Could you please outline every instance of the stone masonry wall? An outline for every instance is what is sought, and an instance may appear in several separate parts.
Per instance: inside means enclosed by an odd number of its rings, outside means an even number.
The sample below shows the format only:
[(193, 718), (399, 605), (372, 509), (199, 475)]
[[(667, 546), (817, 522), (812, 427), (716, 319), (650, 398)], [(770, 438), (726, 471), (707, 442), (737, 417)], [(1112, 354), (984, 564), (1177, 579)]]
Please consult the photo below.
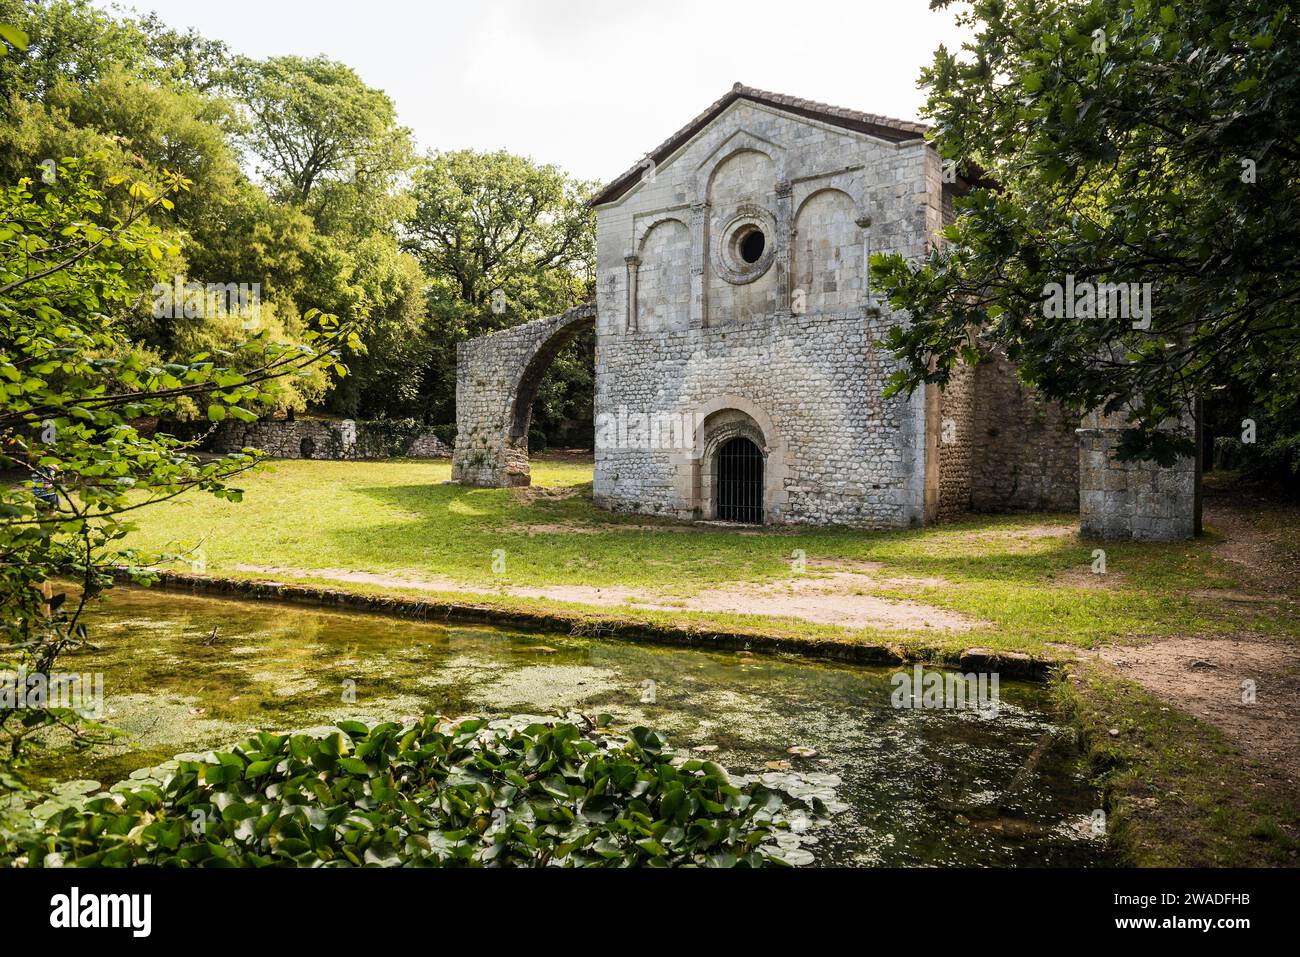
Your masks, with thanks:
[(970, 509), (980, 512), (1033, 511), (1070, 511), (1079, 504), (1079, 448), (1075, 419), (1019, 381), (1013, 365), (1002, 356), (993, 356), (979, 363), (975, 371), (974, 418), (970, 437), (972, 448)]
[[(1079, 430), (1080, 529), (1085, 538), (1112, 540), (1175, 541), (1190, 538), (1196, 533), (1197, 466), (1193, 457), (1179, 458), (1172, 467), (1162, 467), (1152, 460), (1121, 462), (1115, 456), (1126, 424), (1122, 412), (1106, 416), (1094, 411), (1085, 417)], [(1194, 423), (1189, 414), (1177, 427), (1191, 431)]]
[[(923, 413), (912, 399), (883, 400), (879, 388), (890, 367), (886, 355), (872, 345), (884, 333), (882, 319), (771, 317), (723, 330), (708, 329), (620, 336), (615, 348), (602, 347), (597, 360), (595, 499), (598, 505), (612, 509), (689, 518), (714, 518), (699, 493), (703, 453), (713, 415), (729, 409), (744, 413), (755, 422), (767, 448), (768, 520), (777, 523), (838, 523), (889, 526), (920, 524), (923, 505), (919, 485), (913, 481), (919, 429), (923, 435)], [(688, 422), (693, 431), (682, 438), (650, 441), (637, 429), (601, 428), (608, 423), (626, 422), (641, 414), (660, 422)]]
[(939, 463), (939, 491), (938, 516), (941, 521), (951, 520), (969, 511), (972, 497), (972, 464), (976, 454), (974, 431), (976, 388), (976, 370), (964, 364), (954, 369), (949, 382), (941, 391), (938, 451)]
[(445, 458), (451, 456), (451, 449), (430, 431), (413, 422), (333, 420), (304, 418), (293, 420), (265, 420), (249, 423), (228, 420), (219, 424), (203, 444), (207, 451), (224, 454), (250, 447), (259, 449), (272, 458), (367, 459), (394, 457), (425, 458)]

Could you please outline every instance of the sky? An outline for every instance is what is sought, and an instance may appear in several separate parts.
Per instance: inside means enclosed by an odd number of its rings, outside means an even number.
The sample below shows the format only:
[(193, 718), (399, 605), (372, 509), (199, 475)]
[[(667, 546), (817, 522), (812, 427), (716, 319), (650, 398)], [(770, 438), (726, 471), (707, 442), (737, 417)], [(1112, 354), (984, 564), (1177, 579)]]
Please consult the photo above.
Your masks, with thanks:
[(350, 65), (368, 85), (386, 91), (421, 149), (503, 149), (559, 166), (577, 177), (605, 182), (619, 175), (739, 81), (749, 86), (903, 119), (916, 119), (925, 94), (916, 85), (919, 72), (942, 42), (954, 50), (964, 39), (951, 10), (930, 12), (927, 0), (641, 0), (461, 0), (451, 3), (434, 0), (130, 0), (97, 4), (154, 12), (167, 24), (225, 41), (234, 52), (257, 58), (287, 54), (324, 55)]

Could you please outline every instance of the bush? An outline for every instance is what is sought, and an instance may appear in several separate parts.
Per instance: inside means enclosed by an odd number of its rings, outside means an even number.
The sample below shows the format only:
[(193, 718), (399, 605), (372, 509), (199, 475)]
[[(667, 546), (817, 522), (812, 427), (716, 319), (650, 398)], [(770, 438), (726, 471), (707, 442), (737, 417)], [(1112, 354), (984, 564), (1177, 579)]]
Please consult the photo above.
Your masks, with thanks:
[(548, 447), (548, 443), (544, 433), (537, 429), (533, 429), (528, 432), (528, 451), (531, 453), (538, 453), (546, 451)]
[(1214, 470), (1235, 470), (1241, 468), (1245, 458), (1244, 452), (1245, 446), (1238, 438), (1230, 436), (1218, 436), (1213, 439), (1213, 457), (1212, 462)]
[(432, 426), (430, 430), (435, 436), (439, 440), (449, 447), (454, 448), (457, 434), (457, 426), (453, 423)]
[[(787, 800), (780, 791), (757, 780), (736, 779), (714, 762), (677, 757), (659, 733), (638, 727), (625, 736), (611, 734), (579, 715), (574, 722), (525, 716), (495, 720), (423, 718), (412, 726), (344, 722), (322, 734), (258, 734), (228, 752), (181, 756), (92, 796), (98, 782), (73, 782), (32, 808), (9, 809), (0, 816), (0, 865), (21, 866), (485, 866), (761, 865), (812, 862), (786, 815)], [(823, 816), (827, 807), (811, 787), (789, 817)]]

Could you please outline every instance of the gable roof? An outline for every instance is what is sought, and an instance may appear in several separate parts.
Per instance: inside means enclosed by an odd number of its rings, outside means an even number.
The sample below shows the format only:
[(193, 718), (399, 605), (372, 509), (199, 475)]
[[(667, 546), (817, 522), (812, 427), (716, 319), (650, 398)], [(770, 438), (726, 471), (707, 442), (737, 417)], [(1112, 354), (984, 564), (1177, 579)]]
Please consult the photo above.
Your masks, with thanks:
[[(930, 128), (925, 124), (855, 111), (790, 96), (754, 89), (737, 82), (729, 91), (648, 154), (656, 164), (661, 163), (737, 100), (746, 100), (770, 106), (786, 112), (816, 120), (838, 127), (872, 135), (893, 142), (904, 142), (922, 138)], [(639, 181), (645, 164), (644, 159), (601, 189), (589, 202), (590, 207), (611, 202), (621, 197)]]

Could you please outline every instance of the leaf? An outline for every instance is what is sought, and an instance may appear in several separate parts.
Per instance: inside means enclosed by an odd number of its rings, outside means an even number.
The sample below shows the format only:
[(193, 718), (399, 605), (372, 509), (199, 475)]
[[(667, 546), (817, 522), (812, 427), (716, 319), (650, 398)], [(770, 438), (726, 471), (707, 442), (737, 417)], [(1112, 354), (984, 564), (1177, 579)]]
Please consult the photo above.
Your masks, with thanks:
[(28, 34), (16, 27), (8, 24), (0, 23), (0, 38), (20, 51), (26, 51), (29, 45), (30, 41)]

